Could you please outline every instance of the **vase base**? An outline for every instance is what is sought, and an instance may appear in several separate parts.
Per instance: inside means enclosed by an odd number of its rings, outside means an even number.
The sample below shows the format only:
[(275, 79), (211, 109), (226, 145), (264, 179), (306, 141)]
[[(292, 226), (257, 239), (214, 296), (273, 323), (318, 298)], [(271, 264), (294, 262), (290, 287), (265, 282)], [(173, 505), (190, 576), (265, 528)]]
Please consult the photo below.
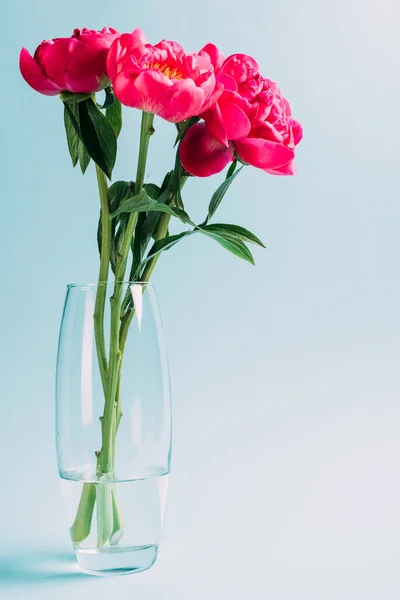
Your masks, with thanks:
[(127, 575), (144, 571), (152, 567), (157, 558), (158, 550), (158, 545), (150, 545), (150, 546), (114, 547), (84, 549), (86, 548), (75, 548), (76, 556), (80, 569), (89, 574), (99, 576), (114, 576)]

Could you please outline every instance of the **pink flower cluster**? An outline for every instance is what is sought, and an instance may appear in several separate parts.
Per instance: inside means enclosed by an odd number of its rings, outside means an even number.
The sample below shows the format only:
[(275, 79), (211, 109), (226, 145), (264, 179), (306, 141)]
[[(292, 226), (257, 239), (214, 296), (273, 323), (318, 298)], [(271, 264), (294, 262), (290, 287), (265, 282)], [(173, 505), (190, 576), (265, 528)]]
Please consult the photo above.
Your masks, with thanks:
[(141, 29), (121, 35), (113, 29), (105, 28), (101, 31), (76, 30), (71, 38), (60, 38), (43, 42), (32, 56), (23, 48), (20, 57), (20, 69), (25, 80), (37, 91), (47, 95), (54, 95), (64, 91), (79, 93), (94, 93), (112, 84), (116, 96), (123, 104), (153, 113), (171, 122), (180, 123), (192, 117), (199, 117), (201, 121), (190, 127), (180, 145), (180, 158), (185, 170), (192, 175), (204, 177), (220, 172), (236, 157), (242, 161), (272, 174), (294, 175), (295, 147), (302, 138), (302, 127), (292, 116), (290, 106), (274, 82), (262, 76), (257, 62), (251, 57), (243, 54), (235, 54), (225, 58), (213, 44), (208, 44), (198, 53), (187, 54), (178, 43), (164, 40), (154, 46), (148, 43)]

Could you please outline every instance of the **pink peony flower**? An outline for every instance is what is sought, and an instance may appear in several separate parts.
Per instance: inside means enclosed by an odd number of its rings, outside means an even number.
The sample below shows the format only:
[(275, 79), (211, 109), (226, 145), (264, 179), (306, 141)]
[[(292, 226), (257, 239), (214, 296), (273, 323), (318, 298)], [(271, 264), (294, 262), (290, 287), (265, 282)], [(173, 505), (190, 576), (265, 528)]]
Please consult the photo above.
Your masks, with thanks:
[(186, 171), (199, 177), (206, 177), (221, 171), (233, 160), (234, 154), (234, 145), (230, 141), (227, 146), (219, 143), (209, 132), (204, 123), (198, 123), (189, 128), (185, 136), (180, 145), (180, 159)]
[(112, 42), (120, 35), (116, 30), (106, 27), (99, 31), (84, 29), (75, 29), (71, 38), (58, 38), (42, 42), (36, 50), (33, 58), (24, 47), (20, 54), (20, 67), (21, 73), (27, 83), (35, 90), (45, 95), (55, 95), (65, 91), (76, 93), (94, 93), (106, 87), (110, 84), (106, 74), (106, 58)]
[(222, 91), (222, 85), (217, 90), (214, 68), (208, 53), (186, 54), (183, 48), (176, 42), (164, 40), (154, 46), (146, 42), (146, 38), (140, 29), (136, 29), (132, 34), (123, 34), (112, 46), (107, 59), (107, 69), (117, 98), (124, 104), (159, 116), (171, 122), (179, 122), (199, 114), (211, 106)]
[(251, 165), (262, 169), (271, 174), (294, 175), (295, 171), (294, 159), (295, 155), (295, 146), (301, 141), (303, 133), (299, 122), (293, 119), (289, 103), (282, 95), (276, 84), (270, 80), (262, 79), (262, 91), (255, 97), (251, 105), (251, 129), (247, 137), (235, 141), (236, 152), (241, 159)]
[[(206, 127), (198, 128), (196, 137), (188, 137), (181, 142), (180, 153), (182, 163), (187, 171), (196, 176), (206, 176), (221, 171), (222, 157), (231, 160), (235, 151), (242, 161), (272, 174), (289, 175), (294, 174), (294, 150), (302, 136), (302, 129), (299, 123), (292, 118), (289, 104), (280, 92), (275, 83), (261, 76), (258, 65), (252, 57), (241, 54), (232, 55), (225, 60), (214, 45), (209, 44), (202, 49), (209, 55), (216, 70), (218, 84), (223, 85), (224, 90), (215, 103), (201, 115), (204, 119)], [(215, 144), (208, 158), (204, 153), (206, 148), (210, 147), (212, 138), (219, 146), (218, 153)], [(197, 167), (196, 156), (201, 157), (201, 168)], [(218, 154), (218, 161), (213, 160)]]

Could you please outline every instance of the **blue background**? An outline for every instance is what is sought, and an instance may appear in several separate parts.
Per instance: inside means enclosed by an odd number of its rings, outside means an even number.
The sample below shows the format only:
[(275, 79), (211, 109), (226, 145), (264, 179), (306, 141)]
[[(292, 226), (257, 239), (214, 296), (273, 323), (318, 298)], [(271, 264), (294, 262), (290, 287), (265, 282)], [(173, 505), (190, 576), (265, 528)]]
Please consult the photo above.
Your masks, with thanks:
[[(0, 327), (1, 411), (0, 598), (9, 599), (89, 598), (197, 599), (222, 597), (285, 600), (395, 600), (400, 594), (399, 388), (400, 317), (399, 249), (400, 206), (398, 193), (400, 114), (398, 0), (302, 0), (203, 0), (198, 3), (176, 0), (167, 2), (15, 0), (1, 4), (1, 140), (2, 193), (0, 223), (1, 264)], [(155, 276), (169, 350), (173, 385), (174, 435), (173, 477), (163, 545), (157, 566), (147, 573), (117, 580), (97, 580), (75, 572), (66, 526), (59, 517), (60, 503), (53, 438), (53, 386), (57, 335), (66, 282), (94, 280), (97, 272), (96, 226), (98, 205), (93, 168), (84, 178), (70, 166), (64, 137), (61, 102), (35, 94), (21, 79), (16, 61), (22, 45), (32, 52), (42, 39), (70, 35), (74, 26), (100, 28), (106, 24), (125, 32), (141, 26), (153, 44), (162, 38), (177, 39), (190, 51), (213, 40), (226, 53), (243, 52), (256, 56), (265, 75), (277, 81), (305, 130), (305, 139), (298, 149), (298, 177), (276, 178), (246, 168), (221, 207), (218, 220), (242, 224), (261, 236), (268, 250), (255, 249), (256, 268), (239, 261), (209, 240), (192, 238), (163, 256)], [(116, 177), (131, 178), (136, 158), (139, 113), (127, 110)], [(148, 168), (155, 182), (171, 164), (172, 127), (158, 121)], [(203, 217), (210, 195), (222, 176), (208, 181), (191, 181), (184, 194), (194, 218)]]

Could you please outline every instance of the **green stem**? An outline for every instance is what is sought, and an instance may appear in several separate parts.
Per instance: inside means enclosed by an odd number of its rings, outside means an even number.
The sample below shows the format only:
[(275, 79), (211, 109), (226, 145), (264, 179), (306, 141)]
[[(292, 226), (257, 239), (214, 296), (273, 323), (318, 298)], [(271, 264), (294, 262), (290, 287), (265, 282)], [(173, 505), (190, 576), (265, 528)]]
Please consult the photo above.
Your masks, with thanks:
[(79, 544), (89, 536), (96, 497), (96, 486), (92, 483), (87, 483), (84, 484), (78, 509), (73, 525), (70, 528), (70, 533), (73, 543)]
[[(142, 119), (140, 137), (140, 144), (137, 171), (134, 190), (134, 196), (139, 194), (142, 189), (144, 181), (148, 150), (150, 138), (154, 131), (153, 124), (154, 118), (153, 114), (142, 112)], [(125, 275), (127, 261), (130, 247), (134, 233), (138, 217), (138, 213), (135, 212), (130, 215), (120, 252), (116, 258), (116, 267), (115, 282), (123, 282)]]
[[(102, 236), (100, 254), (100, 265), (94, 312), (94, 326), (96, 349), (104, 396), (106, 397), (108, 365), (105, 343), (104, 330), (104, 315), (109, 267), (111, 244), (111, 225), (108, 194), (108, 186), (106, 177), (100, 168), (96, 164), (96, 172), (101, 208), (101, 230)], [(96, 498), (96, 486), (92, 483), (85, 483), (83, 489), (77, 513), (73, 524), (70, 529), (71, 538), (74, 543), (81, 543), (90, 533), (91, 525)]]
[[(138, 213), (132, 213), (129, 218), (125, 234), (120, 251), (116, 258), (115, 282), (113, 295), (110, 299), (111, 305), (110, 348), (110, 358), (107, 385), (107, 392), (102, 423), (102, 443), (101, 458), (102, 474), (111, 474), (113, 469), (116, 427), (116, 410), (117, 406), (116, 395), (120, 370), (121, 357), (120, 342), (120, 314), (124, 279), (128, 255), (135, 229)], [(137, 172), (135, 183), (134, 195), (139, 194), (143, 186), (150, 138), (154, 132), (153, 125), (154, 114), (142, 112), (142, 118), (139, 153)]]
[[(125, 313), (121, 318), (120, 339), (121, 360), (122, 360), (129, 328), (134, 315), (134, 308), (131, 304)], [(163, 213), (161, 217), (157, 232), (153, 239), (156, 242), (162, 239), (166, 236), (171, 218), (171, 214)], [(161, 254), (158, 254), (149, 260), (140, 278), (140, 282), (148, 283)], [(180, 189), (182, 189), (187, 179), (186, 175), (181, 178), (181, 184)], [(172, 207), (175, 199), (173, 195), (168, 203)], [(145, 289), (144, 287), (143, 292), (144, 294)]]
[(111, 244), (111, 225), (108, 192), (108, 186), (106, 177), (102, 170), (96, 164), (96, 172), (100, 199), (101, 207), (101, 228), (102, 238), (101, 242), (100, 265), (95, 305), (94, 314), (94, 328), (98, 361), (104, 395), (106, 392), (108, 365), (105, 343), (104, 332), (104, 314), (109, 268)]

